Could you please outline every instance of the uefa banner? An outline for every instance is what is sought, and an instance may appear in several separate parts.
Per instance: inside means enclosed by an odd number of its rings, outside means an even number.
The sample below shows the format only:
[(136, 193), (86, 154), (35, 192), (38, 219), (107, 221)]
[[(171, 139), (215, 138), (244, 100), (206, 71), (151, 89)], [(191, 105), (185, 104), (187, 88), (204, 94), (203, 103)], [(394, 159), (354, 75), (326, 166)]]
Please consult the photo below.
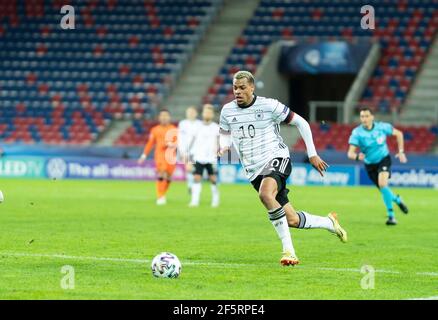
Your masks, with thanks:
[[(41, 157), (12, 156), (0, 158), (0, 178), (38, 178), (61, 179), (107, 179), (152, 181), (156, 179), (154, 161), (148, 160), (143, 164), (139, 165), (135, 160), (80, 157)], [(331, 165), (323, 177), (308, 164), (294, 163), (288, 183), (299, 186), (304, 185), (348, 186), (363, 185), (368, 186), (372, 185), (363, 166), (355, 165)], [(393, 166), (390, 185), (398, 187), (415, 187), (438, 188), (438, 167), (425, 167)], [(249, 183), (241, 164), (219, 164), (218, 169), (219, 181), (224, 184), (243, 183)], [(174, 181), (185, 181), (185, 169), (183, 164), (177, 164), (173, 177)]]
[[(438, 167), (424, 167), (422, 168), (405, 166), (392, 166), (391, 178), (388, 183), (392, 186), (401, 187), (419, 187), (438, 188)], [(371, 185), (373, 184), (370, 180), (363, 166), (360, 170), (360, 185)]]
[(9, 178), (45, 178), (45, 163), (44, 158), (38, 157), (0, 157), (0, 177)]
[[(294, 185), (317, 185), (350, 186), (357, 185), (359, 180), (359, 174), (358, 167), (353, 165), (349, 166), (332, 165), (322, 178), (317, 171), (313, 169), (311, 165), (303, 164), (293, 164), (291, 175), (288, 182)], [(241, 165), (237, 164), (230, 164), (228, 165), (221, 165), (219, 168), (219, 175), (221, 183), (248, 183), (245, 173)]]
[[(0, 178), (39, 178), (62, 179), (109, 179), (132, 180), (156, 180), (155, 166), (153, 161), (145, 161), (145, 163), (140, 165), (134, 160), (78, 157), (57, 157), (53, 158), (45, 157), (26, 157), (6, 157), (0, 158)], [(185, 170), (183, 164), (177, 164), (172, 180), (178, 181), (185, 180)]]
[[(49, 178), (64, 179), (62, 178), (73, 179), (109, 179), (132, 180), (156, 180), (156, 174), (155, 167), (153, 161), (145, 161), (142, 165), (133, 160), (117, 159), (95, 158), (80, 158), (71, 157), (67, 158), (49, 158), (46, 162), (46, 176)], [(178, 163), (173, 176), (173, 180), (185, 180), (185, 175), (184, 166)]]
[(349, 166), (335, 165), (330, 166), (328, 170), (324, 174), (323, 178), (311, 165), (303, 164), (297, 164), (292, 167), (292, 173), (289, 180), (294, 185), (316, 185), (339, 186), (352, 186), (358, 184), (358, 168), (353, 165)]

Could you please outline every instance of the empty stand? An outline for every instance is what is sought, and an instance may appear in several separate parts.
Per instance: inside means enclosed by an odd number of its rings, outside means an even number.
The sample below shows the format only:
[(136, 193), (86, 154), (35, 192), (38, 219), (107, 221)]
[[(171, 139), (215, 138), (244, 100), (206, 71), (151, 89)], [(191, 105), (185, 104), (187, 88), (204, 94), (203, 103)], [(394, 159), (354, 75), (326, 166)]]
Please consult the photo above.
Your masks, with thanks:
[(189, 58), (209, 22), (212, 10), (217, 4), (218, 0), (132, 0), (128, 1), (106, 0), (80, 0), (73, 2), (76, 16), (76, 29), (64, 31), (60, 26), (61, 17), (60, 8), (66, 2), (57, 0), (12, 0), (0, 2), (0, 125), (0, 138), (6, 142), (91, 143), (103, 131), (112, 119), (122, 117), (150, 118), (154, 116), (156, 109), (178, 76), (183, 66)]
[(429, 48), (438, 27), (438, 2), (426, 0), (407, 1), (391, 0), (385, 1), (371, 0), (366, 3), (375, 7), (376, 25), (375, 30), (363, 30), (360, 25), (360, 8), (364, 3), (359, 0), (346, 1), (342, 0), (287, 1), (275, 0), (262, 0), (254, 15), (232, 49), (219, 73), (214, 79), (203, 100), (220, 106), (233, 99), (230, 82), (232, 74), (241, 68), (255, 72), (268, 47), (272, 42), (282, 39), (289, 39), (313, 41), (318, 38), (325, 39), (354, 41), (355, 38), (372, 36), (375, 40), (380, 42), (382, 49), (382, 55), (377, 67), (368, 84), (361, 101), (383, 112), (389, 112), (393, 108), (397, 109), (403, 103)]
[[(116, 140), (115, 145), (130, 146), (143, 146), (147, 141), (149, 134), (150, 130), (153, 126), (157, 125), (157, 121), (145, 120), (133, 120), (132, 126), (126, 129), (118, 139)], [(175, 123), (176, 127), (178, 125)]]

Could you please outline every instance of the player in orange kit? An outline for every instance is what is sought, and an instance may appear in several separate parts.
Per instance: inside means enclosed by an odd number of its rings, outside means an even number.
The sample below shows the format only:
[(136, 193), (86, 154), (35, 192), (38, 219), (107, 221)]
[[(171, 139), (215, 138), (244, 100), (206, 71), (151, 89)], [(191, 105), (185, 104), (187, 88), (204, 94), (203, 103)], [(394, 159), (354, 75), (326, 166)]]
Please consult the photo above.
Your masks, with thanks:
[(147, 143), (141, 156), (138, 161), (139, 165), (143, 163), (154, 146), (155, 146), (154, 159), (157, 172), (157, 180), (156, 184), (157, 196), (157, 205), (162, 205), (166, 204), (166, 193), (169, 187), (171, 181), (171, 177), (175, 169), (176, 165), (177, 130), (177, 128), (171, 122), (170, 112), (167, 110), (161, 110), (158, 116), (159, 124), (152, 128)]

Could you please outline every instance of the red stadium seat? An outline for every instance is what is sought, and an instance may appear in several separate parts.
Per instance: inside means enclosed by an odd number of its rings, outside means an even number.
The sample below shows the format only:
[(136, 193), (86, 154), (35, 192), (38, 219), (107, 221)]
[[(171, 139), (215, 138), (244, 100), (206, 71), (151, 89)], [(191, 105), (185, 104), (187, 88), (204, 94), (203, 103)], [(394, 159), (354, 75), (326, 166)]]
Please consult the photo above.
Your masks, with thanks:
[[(321, 130), (321, 125), (313, 123), (311, 127), (314, 137), (316, 149), (325, 150), (332, 146), (336, 151), (346, 152), (348, 145), (348, 140), (354, 125), (348, 125), (332, 123), (329, 124), (330, 129), (326, 131)], [(436, 136), (426, 127), (396, 126), (405, 133), (409, 132), (412, 135), (412, 139), (405, 142), (405, 148), (407, 152), (425, 153), (431, 150), (436, 140)], [(389, 137), (387, 141), (391, 152), (397, 152), (397, 145), (395, 137)], [(305, 151), (305, 146), (304, 141), (300, 138), (292, 148), (294, 150), (301, 151)]]
[[(379, 62), (379, 71), (383, 71), (384, 80), (380, 80), (381, 72), (375, 74), (369, 82), (369, 89), (365, 92), (373, 94), (372, 98), (366, 97), (378, 108), (382, 106), (384, 112), (389, 112), (391, 107), (387, 108), (384, 99), (394, 102), (393, 106), (399, 108), (407, 95), (394, 97), (394, 90), (387, 91), (383, 90), (374, 95), (375, 89), (374, 86), (388, 86), (390, 79), (407, 79), (403, 85), (404, 91), (409, 91), (413, 79), (424, 60), (429, 45), (422, 41), (420, 47), (420, 40), (432, 41), (438, 27), (438, 9), (431, 13), (429, 6), (422, 2), (411, 3), (407, 0), (403, 0), (396, 3), (389, 3), (379, 8), (378, 26), (372, 33), (374, 39), (382, 43), (382, 55)], [(290, 10), (291, 6), (288, 2), (277, 1), (272, 4), (268, 1), (261, 1), (255, 14), (236, 43), (235, 47), (232, 51), (233, 61), (239, 61), (239, 63), (227, 64), (220, 70), (223, 75), (226, 68), (230, 76), (236, 69), (243, 68), (257, 69), (257, 64), (247, 60), (245, 48), (256, 44), (263, 43), (264, 48), (261, 54), (265, 53), (270, 44), (280, 36), (287, 39), (293, 37), (302, 38), (309, 42), (325, 39), (339, 40), (339, 38), (350, 40), (359, 33), (358, 28), (348, 17), (348, 13), (356, 11), (354, 3), (346, 3), (330, 6), (330, 13), (324, 14), (323, 8), (329, 7), (325, 2), (317, 1), (310, 4), (308, 0), (294, 2), (294, 10)], [(207, 92), (204, 100), (220, 102), (224, 100), (220, 95), (223, 91), (219, 90), (214, 97), (211, 91)], [(319, 25), (322, 20), (327, 24), (339, 26), (338, 28), (326, 28)], [(396, 89), (394, 83), (391, 88)], [(428, 22), (426, 27), (423, 22)], [(410, 74), (405, 74), (408, 69)], [(241, 61), (245, 62), (242, 66)]]

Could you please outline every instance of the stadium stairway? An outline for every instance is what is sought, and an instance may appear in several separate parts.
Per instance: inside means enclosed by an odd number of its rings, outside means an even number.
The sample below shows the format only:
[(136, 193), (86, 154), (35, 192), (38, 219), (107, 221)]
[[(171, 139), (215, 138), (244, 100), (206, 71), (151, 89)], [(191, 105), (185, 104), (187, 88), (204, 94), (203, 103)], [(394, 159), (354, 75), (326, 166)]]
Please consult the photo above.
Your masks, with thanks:
[(223, 64), (227, 55), (231, 50), (246, 24), (253, 14), (259, 2), (254, 0), (245, 0), (241, 1), (225, 0), (222, 9), (217, 18), (213, 23), (194, 56), (189, 64), (185, 69), (175, 88), (164, 105), (172, 108), (174, 119), (183, 118), (185, 109), (191, 105), (200, 106), (202, 97), (207, 90), (213, 79)]
[(114, 145), (115, 141), (132, 125), (132, 121), (130, 120), (113, 120), (107, 130), (97, 139), (96, 144), (96, 145), (105, 146), (110, 146)]
[(361, 99), (361, 103), (365, 103), (384, 113), (389, 113), (393, 110), (399, 110), (404, 103), (432, 42), (438, 28), (438, 9), (436, 1), (420, 0), (416, 1), (398, 0), (370, 0), (366, 2), (375, 7), (378, 27), (371, 32), (362, 28), (358, 22), (358, 9), (364, 2), (359, 0), (314, 0), (310, 1), (302, 0), (291, 1), (279, 0), (261, 0), (258, 7), (217, 75), (202, 100), (220, 106), (232, 99), (232, 90), (227, 80), (236, 71), (243, 68), (255, 73), (270, 44), (281, 39), (313, 42), (319, 39), (354, 41), (362, 37), (377, 39), (382, 47), (382, 55)]
[(428, 125), (437, 123), (438, 111), (438, 37), (436, 37), (424, 65), (418, 76), (417, 80), (414, 84), (412, 91), (408, 97), (407, 102), (400, 118), (401, 122), (405, 124), (424, 124)]

